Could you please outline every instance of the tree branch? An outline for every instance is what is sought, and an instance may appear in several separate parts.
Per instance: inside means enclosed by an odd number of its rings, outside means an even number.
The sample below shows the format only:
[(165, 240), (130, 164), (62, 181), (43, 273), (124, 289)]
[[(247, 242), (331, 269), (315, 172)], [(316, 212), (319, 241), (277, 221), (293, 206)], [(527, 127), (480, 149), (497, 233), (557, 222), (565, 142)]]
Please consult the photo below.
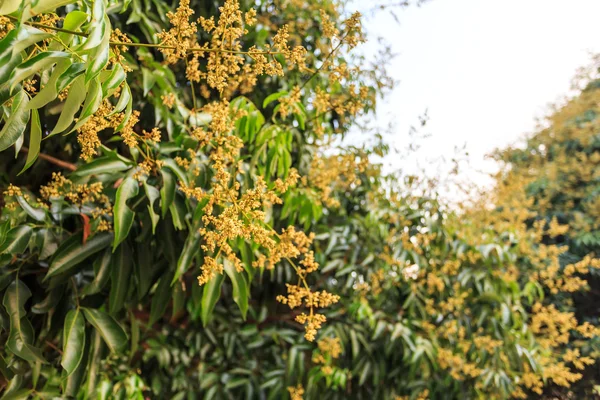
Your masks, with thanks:
[[(38, 154), (38, 158), (42, 159), (60, 167), (71, 171), (75, 171), (77, 169), (76, 165), (59, 159), (42, 153)], [(25, 146), (21, 147), (21, 152), (28, 153), (29, 149)]]

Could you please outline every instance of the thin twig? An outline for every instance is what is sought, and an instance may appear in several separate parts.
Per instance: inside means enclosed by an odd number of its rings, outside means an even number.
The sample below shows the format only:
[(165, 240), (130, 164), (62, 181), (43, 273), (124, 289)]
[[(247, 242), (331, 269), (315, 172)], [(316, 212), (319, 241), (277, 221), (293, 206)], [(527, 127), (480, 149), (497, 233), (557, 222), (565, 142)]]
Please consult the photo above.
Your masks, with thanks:
[[(191, 52), (215, 52), (246, 55), (257, 54), (269, 55), (276, 54), (284, 54), (281, 52), (276, 52), (268, 50), (258, 51), (242, 51), (230, 50), (215, 48), (205, 48), (200, 47), (196, 48), (191, 48), (186, 51)], [(172, 46), (160, 44), (146, 43), (121, 42), (119, 41), (109, 41), (109, 44), (113, 46), (140, 47), (150, 48), (169, 49), (173, 50), (178, 48), (176, 46)], [(74, 31), (51, 26), (36, 22), (28, 21), (23, 22), (28, 25), (41, 28), (74, 35), (82, 37), (87, 37), (88, 33)], [(6, 14), (6, 17), (14, 21), (18, 21), (19, 20), (15, 17)]]
[[(41, 152), (38, 156), (39, 158), (49, 162), (62, 168), (67, 169), (71, 171), (75, 171), (77, 169), (76, 165), (42, 153)], [(21, 152), (28, 153), (29, 151), (28, 147), (23, 146), (22, 148), (21, 146)]]

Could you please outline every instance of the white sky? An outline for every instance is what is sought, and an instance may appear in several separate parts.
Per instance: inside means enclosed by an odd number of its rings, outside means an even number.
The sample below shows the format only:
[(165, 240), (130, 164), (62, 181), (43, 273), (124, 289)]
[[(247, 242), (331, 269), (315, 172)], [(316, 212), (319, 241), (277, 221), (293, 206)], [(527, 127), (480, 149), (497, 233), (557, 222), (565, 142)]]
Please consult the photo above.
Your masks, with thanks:
[[(408, 159), (388, 158), (392, 165), (410, 170), (417, 164), (427, 165), (427, 160), (441, 156), (452, 158), (455, 146), (467, 145), (472, 170), (494, 170), (492, 161), (484, 161), (484, 156), (495, 148), (516, 142), (536, 127), (536, 117), (544, 116), (548, 104), (558, 100), (569, 92), (571, 80), (578, 68), (589, 63), (591, 53), (600, 51), (600, 0), (431, 0), (420, 7), (413, 6), (398, 12), (399, 24), (385, 10), (364, 21), (369, 37), (382, 36), (392, 43), (393, 51), (399, 55), (391, 62), (389, 72), (400, 81), (394, 91), (378, 105), (378, 121), (385, 121), (389, 115), (395, 123), (390, 141), (400, 148), (407, 143), (409, 126), (416, 124), (426, 108), (430, 119), (424, 131), (432, 135), (424, 142), (421, 150)], [(486, 181), (482, 176), (469, 173), (462, 177), (482, 183)], [(362, 1), (360, 8), (367, 7)]]

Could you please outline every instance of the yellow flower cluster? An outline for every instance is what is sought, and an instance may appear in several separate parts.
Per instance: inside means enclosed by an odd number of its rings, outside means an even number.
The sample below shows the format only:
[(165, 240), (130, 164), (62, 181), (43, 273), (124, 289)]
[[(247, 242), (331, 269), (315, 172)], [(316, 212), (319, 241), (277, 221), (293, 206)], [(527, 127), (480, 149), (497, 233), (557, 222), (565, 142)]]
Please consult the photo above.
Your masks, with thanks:
[(287, 389), (290, 395), (290, 400), (302, 400), (303, 398), (304, 393), (304, 389), (302, 385), (299, 384), (295, 387), (288, 387)]

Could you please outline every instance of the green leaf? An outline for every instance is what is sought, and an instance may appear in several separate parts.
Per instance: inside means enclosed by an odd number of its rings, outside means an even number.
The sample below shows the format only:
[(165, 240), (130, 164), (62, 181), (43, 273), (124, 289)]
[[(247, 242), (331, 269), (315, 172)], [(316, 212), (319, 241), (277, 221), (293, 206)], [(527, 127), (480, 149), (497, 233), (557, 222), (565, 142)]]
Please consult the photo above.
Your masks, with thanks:
[(238, 272), (232, 263), (228, 259), (224, 259), (224, 269), (227, 274), (231, 280), (233, 288), (233, 298), (235, 302), (238, 306), (242, 314), (243, 319), (245, 320), (248, 308), (249, 295), (249, 291), (248, 284), (244, 275), (243, 272)]
[(84, 125), (87, 121), (99, 107), (102, 101), (102, 93), (101, 86), (98, 79), (93, 79), (90, 84), (87, 90), (88, 92), (80, 114), (78, 118), (77, 122), (74, 126), (70, 131), (71, 133)]
[(97, 77), (103, 69), (107, 66), (109, 58), (109, 43), (111, 27), (110, 26), (110, 21), (107, 15), (105, 15), (103, 21), (104, 27), (105, 25), (104, 35), (101, 42), (92, 52), (88, 60), (88, 65), (86, 70), (85, 81), (86, 83)]
[[(33, 109), (31, 112), (31, 124), (29, 140), (29, 147), (27, 156), (26, 161), (24, 166), (18, 175), (22, 174), (25, 171), (35, 162), (39, 154), (42, 136), (42, 133), (39, 115), (37, 109)], [(40, 221), (44, 219), (38, 220)]]
[(163, 180), (163, 185), (160, 190), (161, 202), (161, 213), (163, 218), (164, 218), (174, 200), (176, 191), (176, 180), (174, 175), (170, 171), (165, 169), (160, 170)]
[[(63, 22), (63, 29), (70, 31), (76, 31), (80, 28), (83, 23), (87, 21), (88, 17), (89, 17), (87, 13), (77, 10), (75, 10), (68, 13), (65, 18)], [(66, 44), (70, 44), (73, 35), (65, 32), (60, 32), (56, 35), (58, 35), (61, 41)]]
[(73, 121), (75, 116), (86, 96), (86, 89), (84, 83), (84, 76), (78, 76), (72, 83), (64, 106), (56, 125), (49, 136), (51, 136), (62, 132), (68, 128)]
[(0, 151), (3, 151), (14, 144), (24, 132), (27, 126), (29, 120), (30, 114), (27, 108), (29, 97), (26, 92), (22, 90), (13, 99), (11, 110), (11, 114), (0, 133)]
[(56, 252), (46, 276), (44, 280), (56, 275), (67, 272), (85, 259), (109, 246), (112, 240), (112, 235), (108, 233), (99, 233), (87, 240), (85, 244), (82, 244), (82, 235), (74, 235), (68, 240), (63, 243)]
[[(39, 0), (35, 2), (31, 10), (32, 15), (45, 13), (51, 11), (55, 10), (59, 8), (75, 2), (77, 0)], [(97, 1), (100, 2), (102, 1)]]
[(23, 253), (26, 249), (33, 233), (33, 229), (27, 225), (22, 225), (14, 228), (9, 231), (5, 240), (0, 247), (0, 254), (4, 253), (13, 254), (19, 254)]
[(95, 276), (93, 281), (81, 291), (81, 295), (89, 295), (97, 293), (105, 286), (108, 281), (110, 277), (111, 267), (111, 252), (108, 248), (103, 254), (101, 258), (96, 259), (94, 263)]
[(131, 109), (131, 105), (132, 97), (130, 88), (126, 81), (125, 82), (125, 83), (118, 101), (110, 115), (123, 111), (126, 107)]
[(156, 78), (152, 72), (146, 68), (142, 68), (143, 88), (143, 94), (145, 98), (156, 82)]
[(60, 92), (66, 89), (68, 85), (70, 85), (78, 76), (82, 75), (85, 70), (85, 63), (81, 62), (76, 62), (78, 63), (73, 63), (69, 65), (67, 69), (60, 75), (56, 81), (56, 91)]
[(18, 32), (15, 44), (12, 48), (12, 52), (13, 56), (16, 55), (30, 46), (45, 39), (49, 38), (53, 36), (53, 34), (46, 32), (26, 24), (21, 24), (18, 29)]
[(25, 316), (25, 312), (24, 305), (31, 296), (31, 293), (28, 287), (17, 278), (6, 290), (3, 300), (3, 304), (10, 318), (10, 334), (6, 343), (9, 350), (19, 357), (31, 362), (38, 362), (47, 363), (43, 356), (41, 350), (31, 345), (33, 338), (33, 329), (30, 323)]
[(122, 309), (124, 305), (126, 295), (130, 286), (130, 278), (133, 265), (131, 255), (127, 243), (123, 243), (123, 245), (119, 246), (113, 255), (111, 266), (111, 289), (109, 299), (109, 312), (114, 315)]
[(85, 321), (79, 307), (68, 312), (65, 318), (63, 333), (63, 353), (61, 361), (61, 364), (66, 371), (68, 376), (69, 375), (74, 372), (81, 361), (83, 357), (85, 345)]
[(94, 327), (100, 334), (112, 352), (116, 352), (124, 349), (127, 344), (127, 335), (123, 329), (115, 320), (115, 319), (106, 313), (95, 309), (86, 308), (82, 308), (85, 317)]
[(47, 51), (39, 53), (15, 68), (10, 78), (11, 88), (26, 79), (32, 75), (37, 73), (41, 70), (50, 66), (61, 60), (69, 59), (69, 53), (58, 51)]
[(171, 284), (170, 273), (166, 272), (161, 278), (159, 282), (155, 293), (152, 299), (150, 317), (149, 321), (149, 325), (152, 325), (161, 318), (165, 311), (169, 303), (169, 299), (171, 298), (171, 290), (172, 292)]
[(0, 15), (4, 15), (11, 14), (16, 11), (17, 11), (19, 7), (21, 4), (21, 0), (2, 0), (0, 3)]
[(200, 246), (200, 239), (201, 237), (197, 229), (193, 229), (188, 236), (184, 245), (183, 251), (181, 253), (177, 263), (176, 271), (171, 284), (175, 283), (189, 268), (195, 255), (199, 252)]
[(224, 279), (224, 274), (217, 274), (204, 285), (202, 296), (201, 309), (201, 317), (203, 326), (207, 326), (211, 318), (216, 304), (220, 297), (221, 293), (221, 289)]
[(72, 173), (71, 172), (71, 176), (78, 177), (82, 177), (92, 175), (97, 175), (109, 173), (115, 173), (124, 171), (132, 167), (119, 159), (115, 159), (109, 156), (98, 158), (82, 166), (77, 168), (77, 170)]
[(283, 91), (279, 92), (271, 94), (264, 99), (262, 107), (264, 108), (268, 106), (269, 104), (283, 96), (287, 95), (289, 93), (286, 91)]
[(134, 217), (135, 213), (126, 205), (127, 200), (137, 195), (139, 190), (137, 180), (129, 177), (122, 182), (117, 191), (114, 209), (114, 228), (115, 234), (113, 244), (113, 252), (117, 247), (127, 236), (133, 224)]
[(165, 159), (161, 160), (163, 161), (164, 168), (167, 168), (174, 172), (178, 179), (186, 185), (189, 185), (188, 179), (185, 173), (173, 159), (167, 158), (169, 159)]
[(111, 70), (109, 75), (106, 79), (102, 84), (102, 89), (103, 97), (106, 97), (112, 94), (121, 84), (126, 78), (126, 75), (121, 64), (115, 64)]
[(146, 181), (144, 181), (143, 186), (144, 186), (145, 194), (149, 201), (148, 208), (151, 221), (152, 225), (152, 234), (155, 234), (156, 227), (160, 217), (155, 211), (154, 206), (155, 201), (160, 197), (159, 190), (154, 187), (155, 186), (148, 185)]

